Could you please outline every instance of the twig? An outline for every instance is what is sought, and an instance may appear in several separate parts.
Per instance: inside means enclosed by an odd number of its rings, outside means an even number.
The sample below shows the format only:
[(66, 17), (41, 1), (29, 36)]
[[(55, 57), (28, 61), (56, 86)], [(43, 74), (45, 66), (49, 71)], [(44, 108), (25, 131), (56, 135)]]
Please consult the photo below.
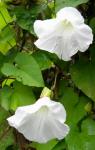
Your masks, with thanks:
[(55, 78), (54, 77), (54, 82), (51, 88), (51, 89), (54, 93), (54, 98), (58, 99), (57, 98), (57, 82), (59, 79), (58, 80), (59, 72), (59, 68), (56, 67)]

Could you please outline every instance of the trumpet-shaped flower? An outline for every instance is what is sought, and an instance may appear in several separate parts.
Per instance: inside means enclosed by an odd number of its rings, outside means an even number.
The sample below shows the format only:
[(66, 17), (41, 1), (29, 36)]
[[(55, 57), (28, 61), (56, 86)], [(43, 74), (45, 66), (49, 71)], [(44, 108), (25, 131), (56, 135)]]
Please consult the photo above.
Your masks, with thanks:
[(38, 37), (38, 40), (34, 43), (39, 49), (48, 51), (52, 53), (56, 53), (58, 56), (60, 58), (66, 61), (70, 60), (72, 56), (78, 52), (79, 51), (83, 52), (87, 50), (89, 46), (92, 42), (93, 40), (93, 36), (92, 31), (90, 27), (84, 23), (84, 19), (80, 13), (76, 8), (70, 7), (65, 7), (58, 12), (55, 19), (51, 19), (45, 20), (44, 21), (38, 20), (34, 22), (34, 30)]
[(7, 119), (10, 125), (11, 126), (15, 128), (21, 133), (25, 136), (25, 138), (29, 140), (30, 141), (35, 141), (39, 143), (45, 143), (54, 138), (61, 139), (62, 139), (67, 135), (69, 131), (69, 127), (65, 124), (64, 123), (66, 119), (66, 113), (64, 107), (61, 103), (50, 100), (48, 97), (42, 97), (44, 98), (40, 98), (35, 104), (27, 106), (17, 108), (15, 114)]

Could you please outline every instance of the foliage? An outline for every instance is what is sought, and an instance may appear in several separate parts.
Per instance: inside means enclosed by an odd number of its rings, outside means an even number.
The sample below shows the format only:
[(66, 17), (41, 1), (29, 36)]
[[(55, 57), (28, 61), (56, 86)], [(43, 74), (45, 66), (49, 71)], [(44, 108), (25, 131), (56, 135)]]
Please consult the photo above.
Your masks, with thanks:
[(81, 4), (88, 2), (88, 0), (56, 0), (56, 9), (57, 11), (61, 8), (68, 6), (72, 6), (75, 7)]
[[(43, 0), (2, 0), (0, 3), (0, 150), (33, 150), (31, 149), (38, 150), (95, 150), (95, 85), (95, 45), (94, 47), (95, 40), (86, 53), (78, 53), (73, 57), (71, 61), (65, 62), (61, 60), (54, 54), (53, 54), (39, 50), (34, 46), (34, 42), (37, 38), (34, 32), (33, 28), (33, 24), (36, 19), (47, 19), (55, 16), (55, 12), (66, 6), (70, 6), (77, 7), (82, 13), (86, 19), (87, 24), (93, 29), (93, 33), (95, 33), (95, 10), (95, 2), (91, 0), (53, 0), (49, 1)], [(9, 127), (6, 121), (7, 117), (13, 114), (18, 106), (22, 106), (32, 104), (39, 98), (42, 90), (46, 85), (49, 88), (53, 89), (53, 99), (54, 99), (60, 102), (65, 106), (67, 114), (67, 123), (70, 127), (70, 132), (67, 137), (63, 140), (59, 141), (55, 140), (48, 142), (50, 143), (42, 144), (26, 141), (23, 137), (19, 138), (19, 133)]]

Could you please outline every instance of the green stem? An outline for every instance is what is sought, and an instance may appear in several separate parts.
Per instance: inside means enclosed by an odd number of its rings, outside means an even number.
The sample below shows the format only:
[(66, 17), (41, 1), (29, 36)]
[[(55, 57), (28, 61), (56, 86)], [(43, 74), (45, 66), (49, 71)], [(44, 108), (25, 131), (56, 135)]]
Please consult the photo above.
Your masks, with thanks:
[(56, 8), (55, 10), (56, 6), (56, 0), (54, 0), (54, 15), (56, 18)]
[(42, 92), (40, 96), (41, 97), (52, 97), (53, 94), (51, 90), (46, 87), (42, 90)]

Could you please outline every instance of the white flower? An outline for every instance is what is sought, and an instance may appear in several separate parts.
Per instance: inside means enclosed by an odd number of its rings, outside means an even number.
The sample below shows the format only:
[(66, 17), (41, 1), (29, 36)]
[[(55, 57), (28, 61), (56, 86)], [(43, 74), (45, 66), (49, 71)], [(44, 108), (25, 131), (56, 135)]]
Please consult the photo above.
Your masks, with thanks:
[(42, 21), (40, 20), (35, 21), (34, 26), (34, 30), (38, 37), (39, 38), (34, 44), (40, 49), (48, 51), (52, 53), (56, 53), (58, 56), (60, 58), (66, 61), (70, 60), (72, 56), (78, 52), (79, 51), (83, 52), (87, 50), (89, 46), (92, 42), (93, 41), (93, 37), (92, 30), (88, 25), (84, 24), (84, 19), (80, 13), (76, 8), (70, 7), (65, 7), (58, 12), (55, 19), (50, 19)]
[(35, 104), (27, 106), (21, 107), (20, 107), (16, 110), (15, 115), (12, 116), (7, 119), (10, 125), (11, 126), (15, 128), (21, 133), (25, 136), (25, 138), (31, 141), (34, 141), (40, 143), (45, 143), (54, 138), (61, 139), (62, 139), (67, 135), (69, 131), (69, 127), (65, 124), (64, 123), (66, 119), (66, 114), (64, 106), (61, 103), (50, 100), (48, 97), (42, 97), (44, 98), (40, 98)]

